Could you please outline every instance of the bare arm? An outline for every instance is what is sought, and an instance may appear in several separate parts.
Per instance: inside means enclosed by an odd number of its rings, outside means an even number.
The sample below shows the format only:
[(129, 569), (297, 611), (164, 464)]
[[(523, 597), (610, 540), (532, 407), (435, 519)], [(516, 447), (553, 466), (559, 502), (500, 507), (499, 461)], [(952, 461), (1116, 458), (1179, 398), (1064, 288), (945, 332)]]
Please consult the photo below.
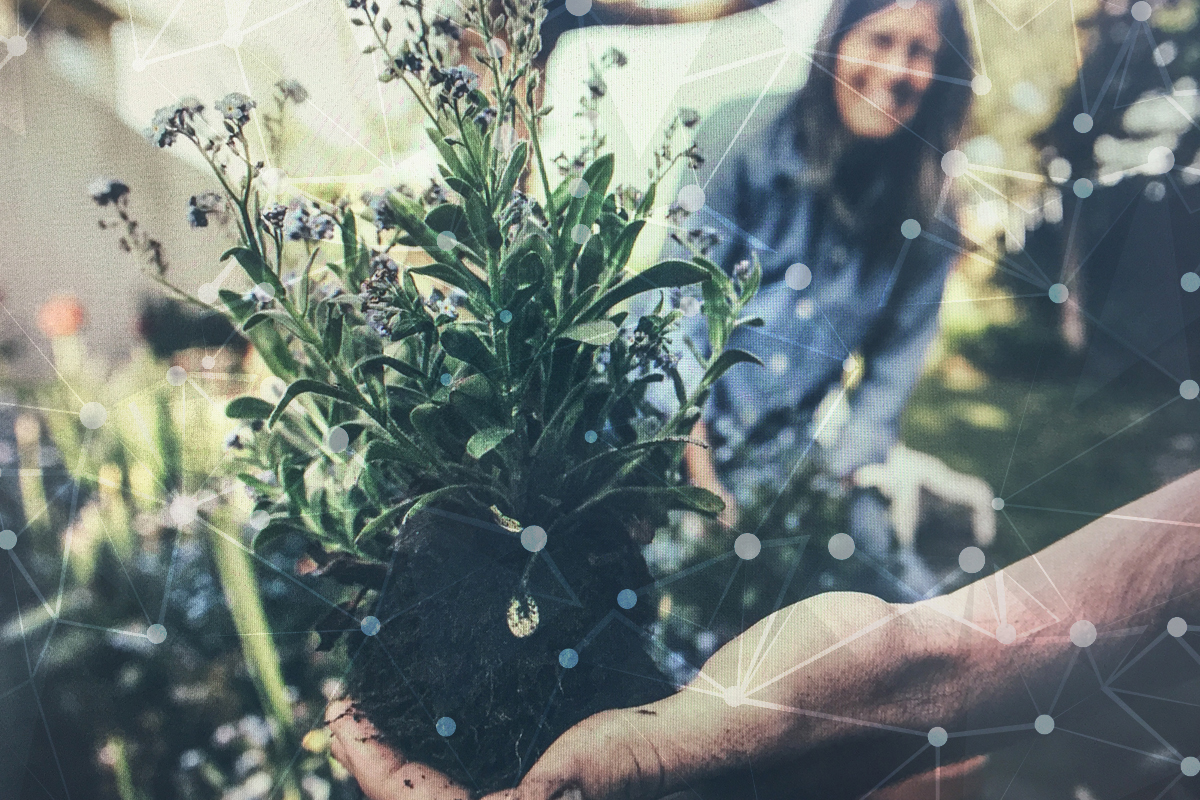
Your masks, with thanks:
[(872, 773), (904, 758), (857, 758), (855, 770), (833, 769), (830, 754), (912, 753), (936, 726), (953, 733), (1033, 722), (1025, 692), (1052, 691), (1078, 646), (1071, 639), (1086, 643), (1089, 622), (1099, 635), (1085, 657), (1102, 662), (1128, 650), (1127, 631), (1141, 625), (1153, 637), (1173, 616), (1200, 616), (1200, 473), (1195, 473), (1092, 523), (1041, 552), (947, 596), (912, 605), (890, 605), (863, 594), (825, 594), (789, 607), (762, 621), (717, 652), (685, 691), (651, 706), (601, 713), (566, 733), (531, 771), (516, 795), (523, 800), (547, 800), (572, 787), (581, 790), (583, 798), (652, 797), (729, 776), (753, 761), (760, 796), (796, 796), (798, 784), (822, 797), (861, 795), (887, 774)]

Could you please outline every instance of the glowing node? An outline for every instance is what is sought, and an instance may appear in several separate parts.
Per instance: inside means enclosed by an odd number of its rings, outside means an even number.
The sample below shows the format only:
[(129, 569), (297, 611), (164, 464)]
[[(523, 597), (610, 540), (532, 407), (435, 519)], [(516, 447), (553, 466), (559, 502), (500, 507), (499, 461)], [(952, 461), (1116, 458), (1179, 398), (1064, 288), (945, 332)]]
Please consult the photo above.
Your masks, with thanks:
[(897, 0), (897, 6), (905, 10), (911, 9), (915, 6), (916, 0)]
[(1007, 645), (1015, 642), (1017, 637), (1017, 633), (1014, 626), (1008, 623), (1003, 623), (997, 627), (996, 633), (996, 637), (999, 643)]
[(366, 617), (361, 621), (360, 630), (367, 636), (374, 636), (381, 630), (381, 621), (376, 617), (372, 615)]
[(457, 245), (457, 239), (455, 235), (452, 231), (443, 231), (437, 235), (436, 243), (438, 248), (445, 251), (450, 251)]
[(598, 435), (596, 431), (592, 430), (589, 430), (584, 432), (584, 439), (586, 443), (591, 444), (595, 443), (598, 439)]
[(270, 514), (266, 510), (260, 509), (253, 512), (250, 516), (248, 521), (250, 526), (256, 530), (261, 531), (270, 523)]
[(444, 737), (449, 737), (453, 735), (456, 730), (456, 722), (451, 718), (447, 716), (443, 716), (436, 721), (435, 728), (438, 734)]
[(1200, 385), (1194, 380), (1189, 379), (1182, 382), (1179, 389), (1180, 394), (1183, 399), (1188, 400), (1196, 399), (1200, 394)]
[(259, 177), (263, 187), (268, 191), (273, 193), (278, 191), (288, 176), (285, 171), (277, 167), (269, 167), (262, 170)]
[(947, 152), (941, 159), (941, 166), (946, 175), (952, 178), (956, 178), (966, 173), (969, 168), (969, 162), (968, 158), (964, 152), (955, 149)]
[(846, 560), (852, 556), (855, 550), (855, 543), (852, 537), (846, 533), (838, 533), (830, 538), (828, 545), (829, 551), (832, 557), (838, 560)]
[(1094, 189), (1093, 184), (1089, 179), (1081, 178), (1075, 181), (1073, 185), (1073, 191), (1076, 196), (1082, 199), (1090, 197)]
[(269, 376), (264, 379), (260, 385), (259, 392), (260, 397), (269, 402), (275, 402), (282, 398), (286, 390), (287, 386), (285, 382), (277, 376)]
[(1159, 146), (1150, 150), (1147, 156), (1147, 171), (1156, 174), (1164, 174), (1169, 172), (1174, 167), (1175, 161), (1175, 156), (1173, 152), (1170, 148), (1163, 146)]
[(571, 238), (574, 243), (581, 245), (585, 244), (591, 235), (591, 229), (587, 226), (580, 223), (575, 225), (571, 231)]
[(499, 312), (498, 318), (501, 323), (506, 324), (512, 321), (513, 315), (511, 311), (504, 309)]
[(980, 96), (988, 94), (992, 88), (992, 81), (985, 75), (976, 75), (971, 82), (971, 88), (974, 94)]
[(499, 39), (492, 39), (487, 44), (487, 51), (493, 58), (502, 59), (507, 53), (507, 48), (504, 42)]
[(1005, 502), (1003, 498), (996, 497), (991, 501), (991, 505), (994, 510), (999, 511), (1003, 510), (1005, 506)]
[(1139, 2), (1134, 3), (1130, 10), (1131, 15), (1136, 21), (1145, 22), (1150, 18), (1152, 11), (1150, 4), (1144, 0), (1139, 0)]
[(698, 298), (686, 296), (680, 299), (679, 307), (685, 316), (689, 317), (694, 316), (700, 312), (702, 304)]
[(579, 661), (579, 656), (578, 652), (571, 648), (561, 650), (558, 659), (561, 666), (566, 669), (571, 669), (578, 665)]
[(1181, 288), (1186, 292), (1192, 293), (1200, 289), (1200, 275), (1195, 272), (1187, 272), (1182, 275), (1180, 281)]
[(187, 371), (182, 367), (177, 365), (169, 368), (166, 373), (166, 379), (169, 384), (176, 387), (181, 386), (186, 382), (187, 376)]
[(567, 0), (565, 6), (569, 13), (575, 16), (583, 16), (587, 14), (591, 11), (592, 4), (591, 0)]
[(1068, 299), (1069, 291), (1067, 287), (1060, 283), (1055, 283), (1050, 288), (1048, 292), (1049, 299), (1056, 304), (1062, 304)]
[(100, 428), (105, 422), (107, 418), (107, 410), (103, 405), (95, 401), (91, 401), (83, 405), (79, 412), (79, 417), (82, 424), (88, 429), (93, 430)]
[(156, 623), (149, 626), (146, 631), (146, 638), (152, 643), (157, 645), (163, 643), (167, 637), (167, 632), (165, 627), (161, 624)]
[(911, 240), (917, 238), (922, 231), (922, 227), (918, 221), (914, 219), (906, 219), (901, 225), (901, 234), (907, 239)]
[(682, 187), (679, 191), (676, 198), (679, 205), (687, 212), (693, 213), (698, 211), (705, 206), (706, 196), (703, 188), (695, 184), (690, 184)]
[(1049, 714), (1041, 714), (1035, 719), (1034, 728), (1039, 734), (1046, 735), (1050, 733), (1054, 730), (1055, 724), (1054, 720)]
[(6, 529), (0, 532), (0, 549), (7, 550), (11, 550), (15, 547), (18, 538), (16, 533), (10, 529)]
[(944, 728), (939, 726), (931, 729), (927, 736), (929, 743), (934, 747), (939, 748), (948, 742), (948, 734)]
[(972, 574), (977, 573), (982, 570), (985, 565), (986, 561), (985, 555), (980, 548), (974, 546), (970, 546), (965, 548), (961, 551), (958, 559), (960, 567), (964, 572)]
[(1097, 631), (1093, 623), (1087, 620), (1078, 620), (1071, 626), (1070, 633), (1070, 639), (1072, 643), (1081, 648), (1085, 648), (1094, 643), (1097, 637)]
[(340, 426), (335, 426), (329, 430), (327, 437), (327, 445), (332, 452), (337, 453), (345, 452), (349, 444), (349, 434), (345, 429)]
[(569, 186), (570, 195), (577, 199), (585, 197), (589, 193), (590, 189), (588, 182), (581, 178), (574, 178)]
[(198, 503), (196, 499), (192, 497), (184, 495), (179, 495), (173, 499), (169, 507), (169, 516), (176, 525), (181, 527), (186, 526), (192, 523), (196, 520), (198, 513)]
[(1186, 634), (1188, 627), (1186, 621), (1180, 617), (1175, 617), (1167, 622), (1167, 631), (1169, 635), (1178, 638)]
[(811, 269), (802, 263), (794, 263), (785, 271), (785, 284), (790, 288), (797, 291), (803, 290), (810, 285), (812, 278)]
[(731, 707), (738, 707), (745, 701), (745, 694), (742, 687), (738, 685), (734, 685), (725, 689), (723, 695), (724, 701)]
[(232, 49), (236, 49), (240, 47), (244, 40), (244, 32), (235, 28), (228, 28), (222, 36), (222, 42), (228, 47)]
[(628, 610), (633, 608), (637, 602), (637, 595), (632, 589), (624, 589), (617, 594), (617, 604), (623, 609)]
[(197, 298), (202, 302), (210, 305), (215, 303), (219, 300), (218, 288), (214, 285), (210, 283), (205, 283), (198, 287), (197, 292)]
[(1183, 759), (1180, 765), (1182, 773), (1188, 777), (1193, 777), (1200, 773), (1200, 759), (1190, 756)]
[(142, 58), (135, 58), (131, 64), (131, 69), (135, 72), (143, 72), (147, 66), (147, 62)]
[(520, 539), (523, 548), (530, 552), (539, 552), (544, 548), (547, 542), (547, 532), (540, 526), (533, 525), (525, 527), (521, 532)]
[(201, 365), (203, 369), (208, 370), (214, 369), (216, 365), (216, 360), (214, 356), (208, 355), (201, 358)]
[(735, 538), (734, 548), (735, 554), (740, 558), (744, 560), (750, 560), (758, 556), (761, 551), (761, 541), (754, 533), (744, 533)]
[(1094, 121), (1091, 115), (1087, 113), (1078, 113), (1073, 119), (1073, 127), (1077, 132), (1087, 134), (1093, 127)]

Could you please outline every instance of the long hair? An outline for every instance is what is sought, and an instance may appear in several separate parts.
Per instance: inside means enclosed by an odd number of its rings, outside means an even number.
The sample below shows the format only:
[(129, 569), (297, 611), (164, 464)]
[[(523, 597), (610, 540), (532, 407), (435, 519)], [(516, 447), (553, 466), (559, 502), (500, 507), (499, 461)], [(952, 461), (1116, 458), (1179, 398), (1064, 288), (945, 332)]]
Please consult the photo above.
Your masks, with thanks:
[(791, 102), (781, 120), (792, 132), (795, 146), (803, 156), (810, 173), (805, 178), (826, 207), (826, 212), (864, 242), (867, 255), (873, 262), (883, 249), (896, 242), (900, 223), (912, 217), (926, 227), (933, 223), (942, 183), (941, 157), (954, 146), (970, 103), (972, 70), (968, 38), (955, 0), (917, 0), (934, 3), (938, 10), (938, 23), (941, 45), (934, 60), (934, 78), (922, 98), (913, 119), (888, 138), (877, 141), (858, 140), (843, 126), (835, 99), (837, 52), (846, 33), (864, 18), (891, 5), (895, 0), (835, 0), (817, 43), (808, 80)]

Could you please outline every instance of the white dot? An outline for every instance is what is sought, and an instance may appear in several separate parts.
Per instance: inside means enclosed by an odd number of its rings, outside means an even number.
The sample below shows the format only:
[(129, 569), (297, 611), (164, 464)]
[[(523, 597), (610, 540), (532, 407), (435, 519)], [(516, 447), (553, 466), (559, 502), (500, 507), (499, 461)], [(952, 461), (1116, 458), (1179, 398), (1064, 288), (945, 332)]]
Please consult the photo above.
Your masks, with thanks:
[(1050, 288), (1048, 292), (1049, 299), (1058, 304), (1062, 304), (1068, 299), (1069, 291), (1065, 285), (1060, 283), (1055, 283)]
[(487, 44), (487, 51), (493, 58), (502, 59), (507, 53), (507, 48), (504, 42), (499, 39), (492, 39)]
[(991, 501), (991, 505), (994, 510), (999, 511), (1003, 510), (1005, 507), (1005, 503), (1004, 498), (996, 497)]
[(959, 563), (960, 567), (964, 572), (972, 574), (977, 573), (982, 570), (986, 563), (985, 555), (980, 548), (973, 546), (965, 547), (960, 553), (959, 558)]
[(1189, 379), (1182, 382), (1179, 389), (1180, 394), (1183, 399), (1188, 400), (1196, 399), (1200, 394), (1200, 385), (1194, 380)]
[(152, 644), (160, 644), (164, 642), (167, 637), (167, 632), (165, 627), (161, 624), (156, 623), (149, 626), (146, 631), (146, 637)]
[(1082, 199), (1089, 197), (1093, 192), (1093, 184), (1089, 179), (1081, 178), (1075, 181), (1073, 185), (1073, 191), (1076, 196)]
[(1195, 272), (1186, 272), (1181, 277), (1180, 284), (1182, 289), (1186, 292), (1192, 293), (1200, 289), (1200, 276)]
[(855, 543), (851, 536), (845, 533), (837, 533), (831, 537), (828, 543), (828, 548), (832, 557), (838, 560), (845, 560), (849, 558), (853, 555), (855, 548)]
[(270, 521), (270, 514), (266, 510), (260, 509), (253, 512), (250, 516), (248, 521), (251, 527), (260, 531), (266, 528)]
[(210, 305), (216, 303), (219, 299), (218, 288), (214, 285), (210, 283), (205, 283), (198, 287), (197, 292), (197, 298), (202, 302)]
[(195, 498), (184, 495), (181, 495), (174, 498), (169, 507), (169, 514), (173, 522), (178, 526), (182, 527), (191, 524), (197, 518), (198, 510), (198, 503)]
[(0, 549), (7, 550), (12, 550), (15, 546), (18, 538), (16, 533), (9, 529), (0, 531)]
[(723, 694), (723, 698), (727, 704), (732, 707), (738, 707), (744, 702), (745, 696), (743, 689), (740, 685), (735, 684), (725, 689)]
[(1041, 714), (1035, 719), (1034, 726), (1037, 733), (1044, 735), (1051, 733), (1054, 729), (1055, 725), (1054, 719), (1049, 714)]
[(436, 243), (438, 248), (445, 251), (453, 250), (457, 242), (455, 234), (450, 231), (443, 231), (437, 235)]
[(444, 737), (448, 737), (454, 734), (457, 726), (455, 721), (451, 717), (443, 716), (436, 721), (435, 728), (438, 734)]
[(905, 10), (909, 10), (915, 6), (916, 0), (897, 0), (897, 6)]
[(102, 404), (93, 401), (84, 404), (80, 410), (79, 415), (81, 423), (87, 428), (93, 430), (100, 428), (105, 422), (107, 418), (107, 410)]
[(771, 355), (768, 361), (769, 367), (772, 372), (779, 375), (785, 374), (790, 364), (790, 358), (784, 353), (776, 353)]
[(686, 296), (680, 299), (679, 307), (685, 316), (689, 317), (694, 316), (700, 312), (702, 305), (699, 299), (691, 296)]
[(997, 641), (1002, 644), (1008, 645), (1016, 641), (1017, 635), (1015, 627), (1008, 623), (1002, 623), (997, 627), (996, 634)]
[(907, 239), (915, 239), (920, 235), (922, 228), (919, 222), (914, 219), (906, 219), (901, 226), (901, 234)]
[(145, 70), (147, 66), (147, 62), (142, 58), (135, 58), (131, 64), (131, 69), (135, 72), (141, 72)]
[(1076, 131), (1080, 133), (1087, 133), (1093, 128), (1094, 122), (1092, 116), (1087, 113), (1078, 113), (1073, 119), (1073, 126)]
[(941, 159), (941, 166), (943, 170), (949, 177), (954, 178), (958, 177), (966, 173), (969, 167), (969, 160), (964, 152), (955, 149), (947, 152)]
[(677, 202), (683, 209), (691, 213), (696, 212), (703, 208), (706, 201), (706, 196), (703, 188), (695, 184), (690, 184), (682, 187), (677, 194)]
[(590, 0), (567, 0), (565, 5), (569, 13), (578, 16), (583, 16), (590, 12), (592, 4)]
[(1173, 169), (1175, 162), (1175, 156), (1173, 152), (1170, 148), (1163, 146), (1159, 146), (1150, 150), (1147, 156), (1147, 170), (1154, 174), (1164, 174), (1169, 172)]
[(8, 55), (15, 58), (20, 56), (26, 53), (28, 47), (27, 40), (21, 36), (15, 36), (5, 39)]
[(1190, 756), (1183, 759), (1180, 765), (1182, 773), (1188, 777), (1193, 777), (1200, 773), (1200, 759)]
[(797, 291), (803, 290), (810, 285), (812, 278), (811, 270), (804, 263), (794, 263), (785, 271), (785, 284), (790, 288)]
[(586, 196), (590, 190), (589, 184), (583, 178), (575, 178), (571, 183), (569, 187), (570, 193), (573, 197), (578, 199)]
[(637, 595), (632, 589), (624, 589), (617, 594), (617, 604), (623, 609), (628, 610), (633, 608), (637, 602)]
[(254, 292), (261, 300), (270, 300), (274, 298), (276, 293), (275, 287), (269, 283), (264, 282), (257, 284), (254, 288)]
[(1071, 177), (1072, 171), (1072, 167), (1070, 163), (1067, 159), (1060, 156), (1051, 160), (1047, 168), (1048, 174), (1052, 181), (1058, 184), (1064, 183)]
[(1167, 632), (1172, 636), (1178, 638), (1185, 635), (1188, 627), (1186, 621), (1180, 617), (1175, 617), (1167, 622)]
[(335, 453), (341, 453), (347, 449), (349, 442), (349, 435), (347, 431), (340, 426), (335, 426), (329, 430), (327, 437), (327, 444), (330, 450)]
[(1093, 623), (1087, 620), (1078, 620), (1071, 626), (1070, 633), (1070, 639), (1072, 643), (1081, 648), (1085, 648), (1094, 643), (1097, 637), (1097, 631)]
[(547, 532), (540, 526), (533, 525), (525, 527), (521, 532), (520, 540), (523, 547), (530, 552), (537, 552), (543, 549), (547, 542)]
[(981, 96), (989, 93), (992, 88), (992, 81), (985, 75), (976, 75), (971, 82), (971, 88), (974, 93)]
[(1149, 3), (1144, 0), (1134, 3), (1131, 8), (1130, 12), (1134, 19), (1140, 22), (1145, 22), (1150, 18), (1152, 9)]
[(572, 648), (564, 648), (559, 655), (559, 662), (562, 667), (566, 669), (571, 669), (578, 665), (579, 659), (579, 655), (577, 651)]
[(177, 365), (171, 367), (167, 370), (166, 377), (167, 382), (173, 386), (180, 386), (184, 384), (187, 378), (187, 371), (182, 367)]
[(244, 35), (242, 31), (235, 28), (228, 28), (223, 35), (222, 42), (228, 47), (234, 49), (239, 48), (242, 44), (244, 39)]
[(381, 623), (379, 619), (373, 615), (365, 616), (361, 622), (360, 627), (361, 632), (367, 636), (374, 636), (381, 630)]
[[(267, 191), (273, 193), (279, 190), (287, 176), (286, 172), (282, 169), (277, 167), (267, 167), (260, 174), (260, 180)], [(400, 181), (389, 181), (389, 183), (397, 183)]]
[(750, 560), (758, 556), (761, 551), (761, 541), (754, 533), (744, 533), (735, 538), (734, 548), (735, 554), (740, 558), (744, 560)]
[(277, 376), (272, 375), (264, 378), (260, 385), (259, 394), (261, 398), (269, 402), (275, 402), (282, 398), (283, 395), (286, 391), (287, 385), (282, 379)]
[(571, 231), (571, 237), (573, 242), (581, 245), (587, 242), (591, 235), (591, 231), (589, 227), (583, 224), (576, 224)]
[(216, 360), (214, 356), (208, 355), (201, 358), (201, 365), (203, 369), (208, 370), (214, 369), (216, 365)]
[(1150, 202), (1160, 202), (1166, 197), (1166, 189), (1162, 181), (1151, 181), (1145, 186), (1144, 195)]
[(940, 748), (941, 746), (945, 745), (948, 740), (948, 734), (944, 728), (939, 726), (931, 729), (927, 736), (929, 742), (932, 746)]

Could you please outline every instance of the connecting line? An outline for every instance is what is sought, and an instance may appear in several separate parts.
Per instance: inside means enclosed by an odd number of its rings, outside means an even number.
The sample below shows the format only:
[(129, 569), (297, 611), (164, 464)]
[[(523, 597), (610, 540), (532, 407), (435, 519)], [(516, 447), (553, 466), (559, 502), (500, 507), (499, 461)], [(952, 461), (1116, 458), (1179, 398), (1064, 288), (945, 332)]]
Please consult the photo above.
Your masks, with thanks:
[(799, 708), (777, 703), (744, 697), (740, 701), (740, 705), (747, 705), (770, 710), (785, 712), (797, 715), (889, 732), (924, 737), (928, 737), (928, 732), (911, 729), (880, 723), (852, 718), (806, 709)]
[(741, 567), (743, 560), (739, 558), (736, 563), (723, 590), (714, 607), (713, 613), (706, 627), (711, 629), (721, 606), (731, 587)]
[(38, 353), (47, 363), (66, 387), (82, 406), (85, 402), (82, 398), (58, 368), (52, 359), (48, 357), (42, 349), (37, 343), (28, 333), (4, 303), (0, 299), (0, 307), (8, 316)]
[(714, 77), (754, 63), (790, 53), (792, 49), (785, 47), (781, 47), (773, 50), (762, 52), (724, 65), (688, 75), (679, 82), (680, 86)]
[[(1000, 511), (1005, 519), (1026, 548), (1029, 552), (1032, 559), (1051, 586), (1065, 607), (1074, 614), (1073, 608), (1044, 567), (1037, 555), (1032, 549), (1010, 517), (1006, 507)], [(1058, 622), (1057, 615), (1053, 615)]]
[(766, 96), (778, 76), (790, 59), (790, 54), (781, 59), (779, 65), (764, 85), (762, 90), (748, 112), (745, 118), (725, 150), (712, 168), (705, 183), (701, 188), (705, 190), (732, 149), (762, 101)]
[(1092, 106), (1087, 112), (1094, 117), (1099, 108), (1101, 101), (1111, 85), (1121, 64), (1125, 61), (1128, 54), (1131, 50), (1137, 34), (1136, 27), (1131, 27), (1119, 51), (1107, 76), (1098, 93)]
[(1062, 732), (1138, 754), (1147, 757), (1173, 764), (1177, 764), (1177, 759), (1173, 759), (1159, 753), (1155, 753), (1136, 749), (1132, 747), (1085, 734), (1055, 726), (1055, 732)]
[(1180, 399), (1180, 397), (1176, 396), (1144, 415), (1138, 418), (1085, 450), (1014, 492), (1008, 498), (1004, 498), (1007, 504), (1008, 499), (1015, 496), (1070, 464), (1117, 436)]
[(1146, 655), (1170, 634), (1163, 630), (1159, 635), (1152, 640), (1145, 648), (1128, 662), (1118, 668), (1103, 684), (1110, 687), (1112, 683)]
[(1074, 648), (1058, 688), (1046, 713), (1052, 715), (1056, 705), (1060, 698), (1067, 682), (1079, 657), (1080, 649)]
[(1114, 692), (1168, 703), (1200, 708), (1200, 703), (1195, 703), (1147, 694), (1124, 689), (1113, 688)]
[[(147, 46), (144, 52), (137, 54), (136, 37), (135, 33), (134, 46), (134, 51), (143, 61), (148, 56), (164, 33), (186, 0), (179, 0), (168, 16), (159, 30)], [(133, 16), (131, 11), (130, 19), (132, 25)]]
[(1087, 649), (1087, 655), (1094, 668), (1101, 683), (1101, 691), (1163, 746), (1175, 755), (1177, 759), (1182, 759), (1182, 754), (1126, 703), (1117, 696), (1110, 687), (1103, 682), (1099, 675), (1099, 670), (1091, 651)]
[(1180, 774), (1176, 775), (1158, 795), (1153, 800), (1161, 800), (1175, 785), (1183, 776), (1182, 771)]
[(861, 796), (859, 800), (863, 800), (885, 785), (896, 775), (914, 760), (932, 746), (927, 742), (920, 747), (920, 748), (885, 777), (870, 790)]

